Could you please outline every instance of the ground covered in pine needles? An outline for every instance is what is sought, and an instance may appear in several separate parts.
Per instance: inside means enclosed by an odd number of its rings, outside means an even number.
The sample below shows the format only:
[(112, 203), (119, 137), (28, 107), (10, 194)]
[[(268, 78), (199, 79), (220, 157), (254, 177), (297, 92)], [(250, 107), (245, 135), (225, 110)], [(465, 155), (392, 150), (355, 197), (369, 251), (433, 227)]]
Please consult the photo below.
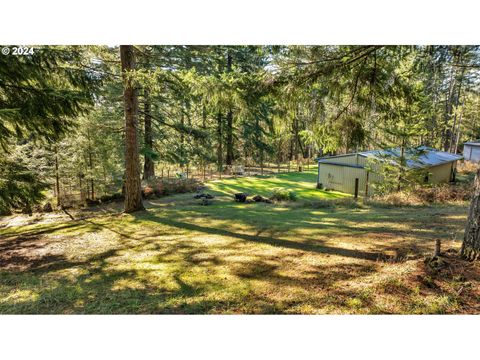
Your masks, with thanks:
[[(203, 206), (188, 193), (145, 202), (148, 210), (130, 215), (120, 214), (120, 204), (112, 204), (87, 211), (73, 212), (74, 220), (62, 213), (11, 216), (0, 219), (0, 313), (32, 314), (43, 313), (66, 314), (77, 313), (116, 314), (120, 313), (229, 314), (408, 314), (480, 313), (480, 265), (461, 261), (457, 255), (468, 210), (467, 202), (426, 206), (395, 207), (340, 203), (333, 206), (305, 203), (235, 203), (230, 195), (240, 186), (229, 179), (226, 185), (214, 185), (211, 191), (217, 195), (211, 205)], [(436, 267), (423, 260), (433, 252), (436, 238), (442, 240), (442, 266)]]

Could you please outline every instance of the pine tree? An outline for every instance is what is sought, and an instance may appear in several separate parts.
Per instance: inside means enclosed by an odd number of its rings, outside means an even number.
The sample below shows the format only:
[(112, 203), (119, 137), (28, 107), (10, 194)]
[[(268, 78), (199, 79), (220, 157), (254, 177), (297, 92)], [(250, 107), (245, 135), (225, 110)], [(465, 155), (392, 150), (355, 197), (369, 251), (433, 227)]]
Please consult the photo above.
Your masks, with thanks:
[(132, 73), (135, 69), (135, 58), (134, 47), (131, 45), (120, 45), (120, 53), (124, 85), (125, 130), (125, 198), (124, 211), (127, 213), (144, 210), (141, 193), (140, 166), (137, 137), (138, 115), (138, 101), (135, 87), (131, 77)]

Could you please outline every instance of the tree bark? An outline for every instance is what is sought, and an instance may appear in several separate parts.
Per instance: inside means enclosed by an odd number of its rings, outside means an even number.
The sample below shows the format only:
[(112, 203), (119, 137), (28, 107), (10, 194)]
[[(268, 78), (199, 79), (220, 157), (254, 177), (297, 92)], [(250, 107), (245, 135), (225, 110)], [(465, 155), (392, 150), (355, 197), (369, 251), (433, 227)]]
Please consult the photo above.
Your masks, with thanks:
[(55, 190), (57, 202), (57, 206), (59, 206), (61, 205), (59, 177), (59, 173), (58, 156), (58, 149), (56, 145), (55, 148)]
[(223, 171), (223, 148), (222, 121), (222, 114), (219, 112), (217, 115), (217, 161), (218, 171), (221, 172)]
[(234, 159), (233, 148), (233, 114), (231, 109), (230, 109), (227, 114), (226, 119), (226, 126), (227, 124), (226, 130), (227, 134), (226, 135), (226, 165), (232, 165)]
[(138, 149), (137, 132), (138, 100), (136, 90), (128, 77), (128, 73), (135, 69), (135, 60), (134, 49), (132, 45), (120, 45), (120, 52), (122, 68), (122, 72), (124, 83), (124, 92), (125, 130), (125, 193), (124, 212), (129, 213), (144, 209), (141, 194), (140, 165)]
[(404, 170), (406, 166), (406, 161), (404, 152), (405, 150), (405, 138), (403, 138), (400, 150), (400, 167), (398, 179), (397, 190), (399, 192), (401, 190), (404, 172)]
[(146, 180), (151, 179), (155, 177), (154, 163), (150, 155), (153, 148), (152, 126), (151, 109), (151, 105), (148, 90), (144, 90), (144, 137), (145, 147), (147, 151), (144, 156), (144, 166), (143, 179)]
[[(234, 159), (233, 144), (233, 114), (232, 107), (230, 106), (227, 113), (226, 120), (226, 165), (232, 165)], [(232, 70), (232, 57), (229, 51), (227, 54), (227, 73), (230, 73)]]
[(445, 127), (443, 133), (443, 145), (444, 151), (448, 152), (450, 148), (451, 133), (449, 123), (452, 117), (453, 103), (453, 94), (455, 86), (456, 77), (456, 70), (452, 70), (450, 78), (449, 87), (447, 95), (447, 99), (445, 103), (444, 125)]
[(471, 201), (468, 219), (467, 224), (465, 230), (464, 237), (461, 249), (461, 256), (469, 260), (474, 260), (478, 259), (480, 252), (480, 168), (477, 172), (474, 182), (474, 192), (473, 197)]
[(93, 200), (95, 200), (94, 184), (93, 171), (93, 162), (92, 151), (91, 142), (90, 131), (87, 132), (88, 140), (88, 154), (90, 173), (90, 181), (91, 197), (89, 197)]

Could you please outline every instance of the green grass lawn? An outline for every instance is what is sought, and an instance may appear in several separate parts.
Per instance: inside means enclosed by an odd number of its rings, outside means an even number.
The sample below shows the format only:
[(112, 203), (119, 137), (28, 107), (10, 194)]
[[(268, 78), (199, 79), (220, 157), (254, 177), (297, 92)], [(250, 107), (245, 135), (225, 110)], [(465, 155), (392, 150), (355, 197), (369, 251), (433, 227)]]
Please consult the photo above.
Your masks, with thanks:
[[(478, 312), (478, 274), (468, 275), (475, 267), (462, 274), (463, 278), (446, 282), (436, 280), (437, 287), (430, 287), (421, 255), (433, 250), (435, 239), (440, 238), (444, 249), (459, 247), (468, 204), (411, 208), (340, 207), (314, 208), (307, 206), (292, 207), (287, 204), (236, 203), (229, 194), (240, 189), (256, 189), (267, 196), (271, 185), (293, 187), (292, 173), (267, 179), (249, 178), (215, 182), (211, 186), (219, 194), (210, 206), (202, 206), (189, 194), (176, 195), (146, 202), (147, 210), (130, 215), (119, 214), (119, 206), (103, 207), (92, 213), (75, 213), (76, 220), (57, 214), (31, 218), (24, 215), (0, 219), (0, 313), (237, 313), (435, 313)], [(307, 186), (310, 174), (303, 173), (304, 182), (295, 181), (297, 190), (305, 200), (322, 193)]]
[(316, 189), (317, 172), (315, 169), (300, 173), (296, 172), (288, 173), (282, 173), (271, 176), (260, 176), (224, 179), (209, 182), (211, 189), (220, 193), (227, 194), (232, 194), (242, 192), (247, 193), (252, 196), (258, 194), (267, 197), (271, 195), (272, 189), (276, 188), (287, 189), (295, 192), (300, 200), (306, 200), (310, 201), (351, 197), (351, 195), (335, 191), (328, 191)]

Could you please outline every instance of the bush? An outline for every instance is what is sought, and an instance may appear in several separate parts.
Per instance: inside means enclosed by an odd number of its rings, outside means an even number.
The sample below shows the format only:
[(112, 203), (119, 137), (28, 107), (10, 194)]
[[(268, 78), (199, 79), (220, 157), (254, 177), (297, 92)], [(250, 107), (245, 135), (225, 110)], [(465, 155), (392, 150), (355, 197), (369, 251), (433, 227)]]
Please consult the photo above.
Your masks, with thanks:
[(121, 192), (117, 192), (110, 195), (104, 195), (100, 197), (100, 201), (103, 203), (105, 203), (117, 201), (122, 201), (124, 200), (124, 196)]
[(366, 201), (370, 204), (373, 205), (403, 206), (420, 205), (426, 205), (438, 203), (447, 203), (463, 201), (468, 201), (472, 195), (472, 185), (468, 183), (467, 183), (453, 185), (449, 184), (439, 184), (428, 187), (422, 186), (418, 186), (412, 189), (388, 194), (380, 196), (376, 196)]
[(201, 183), (194, 179), (157, 179), (151, 181), (143, 188), (142, 192), (146, 196), (148, 193), (150, 197), (154, 195), (157, 197), (174, 194), (181, 193), (192, 192), (196, 191), (201, 185)]
[(148, 199), (154, 196), (155, 194), (154, 189), (151, 187), (147, 185), (142, 190), (142, 195), (144, 199)]
[(288, 189), (276, 188), (274, 188), (272, 194), (270, 198), (271, 200), (280, 201), (296, 201), (297, 199), (297, 195), (295, 192)]
[(478, 169), (479, 164), (474, 162), (468, 161), (459, 161), (457, 164), (457, 172), (461, 174), (476, 173), (476, 172)]

